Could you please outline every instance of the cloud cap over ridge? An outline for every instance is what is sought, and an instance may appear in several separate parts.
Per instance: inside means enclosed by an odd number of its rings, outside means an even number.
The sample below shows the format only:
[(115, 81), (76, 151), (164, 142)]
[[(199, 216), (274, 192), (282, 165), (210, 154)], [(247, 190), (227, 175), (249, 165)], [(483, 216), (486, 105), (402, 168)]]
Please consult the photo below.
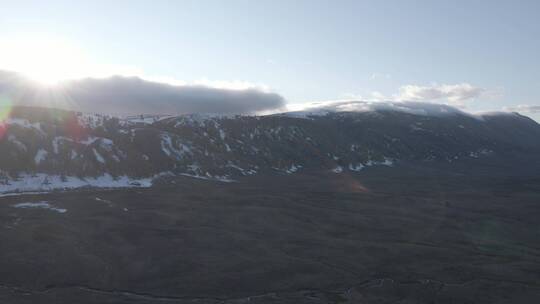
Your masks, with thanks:
[(146, 80), (138, 77), (129, 77), (117, 76), (99, 79), (90, 78), (68, 81), (56, 87), (44, 88), (14, 73), (0, 71), (0, 94), (8, 97), (14, 105), (53, 107), (84, 112), (93, 112), (123, 114), (174, 114), (197, 113), (236, 114), (250, 114), (281, 109), (285, 104), (284, 98), (278, 94), (264, 91), (257, 88), (234, 89), (218, 88), (197, 84), (174, 85)]

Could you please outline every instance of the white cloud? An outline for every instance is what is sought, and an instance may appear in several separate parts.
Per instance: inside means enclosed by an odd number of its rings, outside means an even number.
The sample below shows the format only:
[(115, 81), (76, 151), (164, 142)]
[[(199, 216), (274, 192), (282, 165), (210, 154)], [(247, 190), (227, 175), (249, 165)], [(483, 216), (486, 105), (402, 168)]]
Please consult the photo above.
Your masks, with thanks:
[(454, 107), (448, 105), (442, 104), (412, 101), (374, 101), (342, 100), (332, 100), (334, 101), (316, 102), (302, 105), (303, 107), (298, 106), (294, 108), (289, 107), (290, 110), (313, 112), (360, 112), (383, 111), (396, 111), (419, 115), (442, 116), (457, 114), (466, 114), (466, 113)]
[(427, 86), (413, 85), (405, 85), (400, 87), (398, 95), (393, 99), (404, 101), (441, 101), (456, 106), (464, 106), (465, 102), (478, 98), (485, 94), (487, 90), (483, 88), (477, 87), (467, 83), (462, 83), (460, 84), (442, 84), (440, 85), (436, 84)]
[(360, 101), (368, 101), (372, 102), (381, 101), (387, 101), (394, 100), (394, 97), (390, 96), (386, 96), (382, 93), (378, 91), (373, 91), (366, 95), (364, 95), (349, 93), (343, 94), (343, 99), (339, 99), (341, 100)]
[(377, 101), (382, 101), (386, 99), (386, 96), (380, 92), (376, 91), (374, 91), (370, 93), (370, 100)]
[(459, 84), (434, 84), (425, 86), (421, 85), (404, 85), (400, 87), (397, 94), (387, 95), (377, 91), (373, 91), (367, 95), (361, 95), (349, 93), (343, 95), (346, 100), (367, 101), (371, 102), (384, 101), (406, 101), (429, 102), (435, 102), (450, 105), (461, 108), (465, 108), (467, 102), (472, 101), (483, 96), (494, 97), (502, 94), (499, 90), (495, 92), (466, 83)]
[(105, 78), (87, 78), (76, 80), (66, 81), (56, 86), (46, 87), (38, 86), (33, 82), (15, 73), (0, 70), (0, 97), (6, 98), (12, 105), (21, 105), (59, 108), (87, 112), (93, 112), (123, 114), (170, 114), (193, 113), (244, 114), (250, 114), (281, 109), (285, 104), (284, 98), (278, 94), (261, 90), (259, 86), (244, 82), (214, 82), (206, 80), (191, 83), (174, 81), (152, 81), (142, 78), (117, 76)]
[(499, 96), (500, 90), (495, 94), (485, 88), (477, 87), (467, 83), (459, 84), (434, 84), (426, 86), (418, 85), (404, 85), (399, 88), (398, 93), (390, 95), (386, 95), (377, 91), (373, 91), (366, 95), (350, 94), (343, 94), (343, 99), (332, 100), (315, 102), (300, 104), (287, 105), (288, 109), (292, 111), (306, 110), (309, 111), (315, 110), (342, 111), (366, 111), (388, 109), (397, 110), (417, 114), (428, 113), (432, 114), (459, 113), (466, 107), (466, 103), (482, 96)]
[[(255, 83), (247, 81), (241, 80), (234, 80), (230, 81), (226, 80), (211, 80), (206, 78), (202, 78), (194, 81), (186, 81), (177, 79), (172, 77), (160, 76), (147, 76), (143, 73), (139, 75), (127, 75), (130, 76), (134, 76), (149, 81), (167, 84), (175, 86), (199, 86), (218, 89), (235, 90), (257, 90), (263, 92), (270, 92), (271, 90), (269, 86), (265, 84), (259, 83)], [(126, 76), (125, 74), (120, 76)]]
[(386, 73), (372, 73), (370, 76), (370, 80), (383, 79), (391, 79), (391, 75)]
[(503, 108), (503, 110), (508, 111), (524, 113), (540, 113), (540, 105), (533, 105), (525, 104), (521, 104), (521, 105), (506, 107)]
[(197, 85), (214, 88), (220, 89), (239, 90), (246, 90), (253, 89), (265, 92), (270, 92), (270, 86), (260, 83), (254, 83), (246, 81), (240, 80), (227, 81), (219, 80), (210, 80), (203, 78), (204, 79), (197, 80), (192, 83), (192, 85)]

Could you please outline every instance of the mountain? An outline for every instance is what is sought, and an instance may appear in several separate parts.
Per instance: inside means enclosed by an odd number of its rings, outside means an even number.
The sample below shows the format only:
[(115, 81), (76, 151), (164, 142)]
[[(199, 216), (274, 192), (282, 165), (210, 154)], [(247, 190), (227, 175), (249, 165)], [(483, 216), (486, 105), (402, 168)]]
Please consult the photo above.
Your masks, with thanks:
[(198, 114), (174, 116), (136, 116), (121, 118), (112, 116), (32, 107), (14, 107), (3, 111), (5, 118), (0, 125), (0, 192), (36, 191), (90, 186), (105, 187), (150, 186), (155, 179), (165, 175), (182, 175), (227, 182), (243, 176), (274, 173), (291, 174), (303, 171), (331, 171), (339, 173), (360, 171), (372, 166), (401, 166), (406, 164), (472, 166), (476, 164), (505, 165), (520, 171), (518, 165), (528, 169), (540, 167), (540, 125), (529, 118), (515, 113), (498, 113), (473, 116), (442, 105), (435, 113), (432, 105), (426, 104), (423, 111), (406, 111), (390, 108), (381, 108), (358, 112), (337, 112), (331, 111), (295, 112), (264, 116), (227, 116)]
[[(423, 105), (377, 106), (350, 112), (320, 109), (264, 116), (189, 115), (117, 117), (38, 108), (14, 108), (1, 112), (0, 141), (0, 241), (0, 268), (3, 274), (0, 284), (0, 303), (259, 303), (472, 303), (495, 303), (502, 298), (513, 303), (534, 303), (540, 296), (540, 245), (537, 224), (540, 213), (540, 126), (528, 118), (514, 113), (471, 115), (445, 106)], [(149, 187), (141, 188), (71, 191), (48, 191), (84, 187)]]

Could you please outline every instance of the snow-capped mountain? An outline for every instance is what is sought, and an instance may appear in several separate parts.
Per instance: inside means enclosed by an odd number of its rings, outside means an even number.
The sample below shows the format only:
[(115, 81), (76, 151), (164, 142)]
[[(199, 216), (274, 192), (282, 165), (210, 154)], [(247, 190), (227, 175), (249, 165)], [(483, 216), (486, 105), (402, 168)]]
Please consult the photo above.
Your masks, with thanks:
[(295, 173), (304, 170), (323, 170), (338, 173), (359, 171), (371, 166), (391, 166), (409, 162), (448, 163), (469, 160), (491, 159), (495, 161), (510, 161), (521, 158), (537, 159), (540, 152), (540, 125), (528, 118), (515, 113), (474, 116), (456, 111), (444, 115), (410, 112), (387, 108), (356, 112), (298, 112), (264, 116), (226, 116), (197, 114), (176, 116), (146, 116), (123, 118), (104, 115), (91, 115), (74, 112), (37, 108), (15, 107), (0, 125), (0, 192), (45, 190), (86, 186), (149, 186), (154, 178), (167, 174), (228, 181), (236, 177), (269, 172)]

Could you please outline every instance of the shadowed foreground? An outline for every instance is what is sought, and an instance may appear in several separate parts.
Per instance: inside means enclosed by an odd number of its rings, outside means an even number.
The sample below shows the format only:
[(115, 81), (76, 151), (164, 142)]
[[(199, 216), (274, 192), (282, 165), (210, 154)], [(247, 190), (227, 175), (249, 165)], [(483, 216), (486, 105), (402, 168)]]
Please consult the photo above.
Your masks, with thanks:
[[(104, 191), (86, 191), (0, 198), (0, 303), (449, 303), (534, 303), (540, 299), (540, 177), (530, 176), (446, 174), (433, 170), (416, 171), (393, 168), (374, 168), (358, 175), (326, 173), (258, 176), (242, 179), (235, 183), (221, 183), (185, 178), (168, 181), (150, 189)], [(67, 209), (65, 213), (43, 208), (14, 208), (14, 204), (45, 201), (56, 208)]]

